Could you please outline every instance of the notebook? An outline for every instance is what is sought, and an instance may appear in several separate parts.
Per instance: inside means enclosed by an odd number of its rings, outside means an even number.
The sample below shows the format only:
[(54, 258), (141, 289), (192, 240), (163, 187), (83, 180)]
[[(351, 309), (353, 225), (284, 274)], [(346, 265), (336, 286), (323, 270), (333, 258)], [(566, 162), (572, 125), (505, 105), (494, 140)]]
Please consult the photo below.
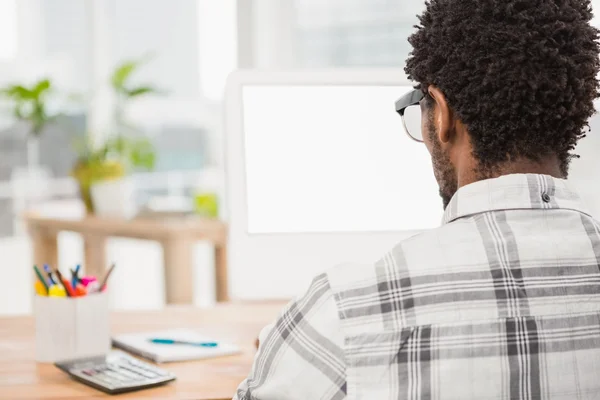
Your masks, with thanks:
[[(203, 336), (191, 330), (178, 329), (153, 332), (137, 333), (118, 335), (112, 338), (113, 346), (127, 351), (131, 353), (148, 359), (158, 363), (195, 360), (231, 355), (240, 353), (240, 348), (234, 345), (226, 343)], [(215, 342), (219, 344), (215, 347), (203, 347), (181, 344), (157, 344), (149, 341), (154, 338), (164, 338), (190, 342)]]

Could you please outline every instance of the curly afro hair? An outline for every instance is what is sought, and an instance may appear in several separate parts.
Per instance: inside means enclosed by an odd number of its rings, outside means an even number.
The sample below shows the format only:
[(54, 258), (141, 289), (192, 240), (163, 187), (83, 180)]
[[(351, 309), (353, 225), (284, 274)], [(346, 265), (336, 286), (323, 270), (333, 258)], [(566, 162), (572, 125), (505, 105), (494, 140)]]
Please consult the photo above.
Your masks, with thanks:
[(414, 48), (407, 61), (405, 70), (410, 79), (417, 82), (426, 94), (429, 85), (436, 85), (445, 95), (449, 105), (468, 129), (471, 139), (474, 155), (483, 171), (494, 171), (507, 161), (522, 159), (538, 161), (547, 156), (556, 155), (560, 161), (562, 172), (567, 176), (570, 160), (578, 156), (571, 154), (580, 138), (585, 136), (584, 129), (589, 127), (587, 122), (594, 112), (593, 100), (599, 95), (598, 71), (599, 67), (599, 31), (590, 24), (593, 15), (589, 0), (429, 0), (421, 17), (417, 30), (408, 40)]

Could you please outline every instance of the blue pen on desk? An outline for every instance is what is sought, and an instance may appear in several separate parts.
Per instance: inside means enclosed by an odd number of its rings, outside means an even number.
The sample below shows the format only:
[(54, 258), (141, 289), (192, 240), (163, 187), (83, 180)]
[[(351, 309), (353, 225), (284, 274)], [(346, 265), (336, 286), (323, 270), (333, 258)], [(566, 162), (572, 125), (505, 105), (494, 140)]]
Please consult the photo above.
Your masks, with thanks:
[(201, 347), (208, 347), (210, 348), (219, 346), (217, 342), (196, 342), (179, 340), (163, 338), (153, 338), (148, 341), (157, 344), (161, 344), (174, 345), (178, 344), (181, 345), (185, 345)]

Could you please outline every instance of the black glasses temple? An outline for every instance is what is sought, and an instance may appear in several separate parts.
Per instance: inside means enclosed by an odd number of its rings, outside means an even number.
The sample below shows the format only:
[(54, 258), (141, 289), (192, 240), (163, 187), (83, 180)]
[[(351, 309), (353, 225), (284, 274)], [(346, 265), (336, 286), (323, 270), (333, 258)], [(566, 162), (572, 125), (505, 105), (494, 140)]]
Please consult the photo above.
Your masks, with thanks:
[(397, 113), (403, 116), (406, 108), (413, 105), (418, 105), (421, 100), (426, 96), (420, 89), (416, 89), (408, 93), (403, 96), (395, 102), (395, 108)]

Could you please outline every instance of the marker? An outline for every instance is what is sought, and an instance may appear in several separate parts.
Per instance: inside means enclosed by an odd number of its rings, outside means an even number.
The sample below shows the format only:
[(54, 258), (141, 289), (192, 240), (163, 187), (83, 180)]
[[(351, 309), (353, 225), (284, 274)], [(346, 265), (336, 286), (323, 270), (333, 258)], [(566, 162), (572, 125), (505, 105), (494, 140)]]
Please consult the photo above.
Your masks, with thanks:
[(46, 281), (42, 274), (36, 265), (33, 266), (33, 267), (38, 279), (43, 285), (45, 289), (46, 293), (48, 293), (48, 289), (49, 289)]
[(34, 286), (36, 294), (40, 296), (47, 296), (51, 290), (51, 288), (48, 290), (46, 290), (42, 282), (38, 279), (36, 279)]
[(78, 284), (74, 289), (76, 297), (81, 297), (86, 295), (87, 293), (87, 289), (82, 284)]
[(72, 272), (72, 279), (71, 284), (72, 288), (76, 288), (79, 280), (78, 275), (80, 269), (80, 265), (78, 264), (73, 272), (73, 269)]
[(213, 342), (196, 342), (177, 340), (173, 339), (159, 338), (153, 338), (148, 340), (152, 343), (159, 344), (174, 345), (178, 344), (183, 345), (187, 345), (201, 347), (217, 347), (219, 343)]
[(92, 283), (97, 283), (97, 281), (96, 277), (92, 276), (85, 276), (81, 278), (80, 281), (85, 287), (87, 287)]
[(49, 297), (66, 297), (66, 293), (64, 287), (62, 287), (58, 285), (54, 284), (56, 285), (52, 285), (49, 290)]
[(49, 266), (48, 264), (44, 264), (44, 270), (48, 276), (50, 283), (50, 285), (52, 285), (56, 284), (56, 282), (53, 277), (52, 275), (52, 271)]
[(64, 287), (67, 297), (73, 297), (74, 293), (72, 293), (69, 282), (67, 281), (63, 278), (61, 273), (60, 270), (56, 269), (56, 271), (55, 271), (58, 277), (58, 279), (61, 285)]
[(100, 284), (99, 291), (103, 291), (104, 290), (107, 283), (108, 279), (110, 276), (116, 265), (117, 264), (113, 263), (106, 273), (103, 279)]

